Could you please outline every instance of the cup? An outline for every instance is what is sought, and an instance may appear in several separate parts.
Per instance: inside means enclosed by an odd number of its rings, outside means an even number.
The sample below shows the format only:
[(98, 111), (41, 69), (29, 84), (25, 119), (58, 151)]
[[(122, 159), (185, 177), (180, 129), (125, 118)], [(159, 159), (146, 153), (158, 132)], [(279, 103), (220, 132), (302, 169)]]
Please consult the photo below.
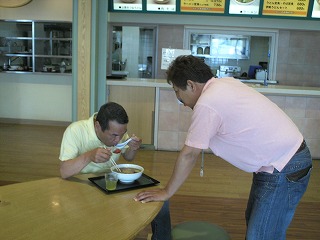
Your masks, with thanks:
[(115, 190), (117, 185), (118, 177), (118, 175), (117, 174), (113, 172), (108, 172), (110, 173), (105, 173), (105, 177), (106, 189), (109, 190)]

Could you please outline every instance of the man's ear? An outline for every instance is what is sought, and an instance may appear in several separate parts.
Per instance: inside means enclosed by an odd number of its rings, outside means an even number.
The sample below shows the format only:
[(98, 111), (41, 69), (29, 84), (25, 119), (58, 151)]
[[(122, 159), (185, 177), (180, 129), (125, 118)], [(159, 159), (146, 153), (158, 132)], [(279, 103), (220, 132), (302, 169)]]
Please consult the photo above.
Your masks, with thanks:
[(94, 126), (96, 130), (100, 128), (100, 124), (96, 119), (94, 122)]
[(197, 86), (196, 86), (195, 82), (194, 82), (191, 80), (187, 80), (187, 86), (189, 86), (191, 90), (191, 91), (195, 91)]

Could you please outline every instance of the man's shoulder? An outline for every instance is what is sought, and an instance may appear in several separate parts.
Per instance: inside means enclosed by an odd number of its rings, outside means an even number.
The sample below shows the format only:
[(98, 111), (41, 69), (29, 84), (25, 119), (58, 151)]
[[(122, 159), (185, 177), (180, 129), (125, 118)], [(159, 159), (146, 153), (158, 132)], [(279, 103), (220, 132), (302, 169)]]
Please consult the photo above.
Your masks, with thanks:
[(83, 135), (90, 134), (93, 130), (94, 132), (94, 126), (93, 121), (90, 117), (89, 119), (81, 120), (74, 122), (69, 125), (66, 130), (66, 133), (73, 134), (78, 134)]
[(68, 128), (75, 129), (80, 129), (89, 127), (93, 127), (94, 123), (93, 121), (94, 115), (90, 117), (91, 118), (76, 121), (71, 123), (68, 127)]

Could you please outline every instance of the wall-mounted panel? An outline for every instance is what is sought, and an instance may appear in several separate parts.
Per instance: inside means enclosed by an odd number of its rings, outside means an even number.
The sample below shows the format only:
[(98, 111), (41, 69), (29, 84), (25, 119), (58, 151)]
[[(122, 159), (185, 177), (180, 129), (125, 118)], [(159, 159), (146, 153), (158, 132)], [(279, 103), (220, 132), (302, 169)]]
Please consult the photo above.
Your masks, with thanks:
[(280, 18), (295, 19), (316, 20), (320, 20), (320, 0), (216, 0), (212, 1), (204, 0), (114, 0), (109, 2), (109, 11), (114, 12), (112, 11), (151, 13), (160, 13), (187, 14), (225, 16), (250, 16), (258, 18)]

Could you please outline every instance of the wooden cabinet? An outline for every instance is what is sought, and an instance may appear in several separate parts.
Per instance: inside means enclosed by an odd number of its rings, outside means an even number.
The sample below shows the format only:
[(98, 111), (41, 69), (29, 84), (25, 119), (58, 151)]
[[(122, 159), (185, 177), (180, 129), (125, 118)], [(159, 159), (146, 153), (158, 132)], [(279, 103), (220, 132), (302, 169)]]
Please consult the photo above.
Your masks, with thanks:
[(145, 87), (119, 86), (108, 86), (108, 101), (116, 102), (122, 105), (125, 109), (129, 117), (128, 131), (129, 135), (134, 134), (142, 138), (143, 144), (153, 144), (154, 128), (154, 122), (155, 100), (155, 88)]

